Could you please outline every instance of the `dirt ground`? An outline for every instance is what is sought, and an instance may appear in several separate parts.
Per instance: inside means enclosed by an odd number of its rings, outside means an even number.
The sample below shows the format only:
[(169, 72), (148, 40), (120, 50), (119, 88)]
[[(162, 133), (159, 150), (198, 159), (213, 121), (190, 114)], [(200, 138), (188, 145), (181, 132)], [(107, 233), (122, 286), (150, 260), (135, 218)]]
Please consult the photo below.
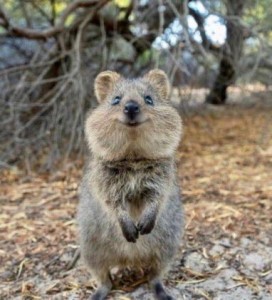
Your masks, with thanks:
[[(184, 112), (184, 137), (179, 151), (180, 165), (180, 178), (183, 189), (183, 196), (186, 218), (186, 229), (183, 243), (170, 271), (165, 278), (165, 284), (170, 294), (176, 299), (212, 299), (223, 300), (272, 299), (272, 106), (272, 93), (255, 93), (253, 103), (245, 105), (236, 103), (234, 93), (233, 103), (223, 107), (202, 106)], [(51, 174), (33, 174), (26, 176), (16, 168), (1, 172), (0, 216), (0, 299), (86, 299), (93, 291), (96, 285), (86, 269), (79, 262), (72, 270), (68, 270), (67, 266), (77, 248), (75, 216), (78, 199), (77, 192), (82, 163), (77, 161), (66, 165), (65, 169)], [(114, 280), (114, 288), (108, 299), (154, 299), (146, 284), (143, 270), (114, 270), (112, 275)]]

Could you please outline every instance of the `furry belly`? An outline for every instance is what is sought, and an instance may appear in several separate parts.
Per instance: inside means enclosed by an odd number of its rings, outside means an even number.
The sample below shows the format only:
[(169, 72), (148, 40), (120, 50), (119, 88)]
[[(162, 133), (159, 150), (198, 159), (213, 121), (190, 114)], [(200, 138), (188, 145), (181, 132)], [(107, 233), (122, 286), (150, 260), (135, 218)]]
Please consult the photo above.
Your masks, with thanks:
[(112, 267), (125, 267), (129, 266), (134, 267), (147, 267), (154, 264), (158, 265), (163, 261), (172, 259), (178, 247), (182, 232), (182, 227), (180, 224), (179, 228), (171, 228), (170, 224), (161, 223), (159, 219), (151, 233), (147, 235), (140, 235), (136, 243), (131, 243), (127, 242), (122, 233), (119, 225), (117, 221), (112, 222), (110, 226), (103, 226), (103, 220), (100, 224), (99, 229), (101, 230), (99, 235), (94, 236), (89, 239), (87, 247), (89, 248), (89, 261), (91, 264), (91, 260), (95, 264), (100, 261), (109, 265)]
[[(122, 242), (119, 241), (115, 243), (108, 244), (106, 250), (104, 245), (101, 244), (101, 248), (96, 250), (100, 251), (94, 254), (95, 261), (100, 260), (112, 267), (119, 267), (123, 268), (126, 267), (147, 267), (154, 264), (159, 265), (162, 260), (164, 260), (165, 256), (163, 252), (169, 252), (170, 249), (163, 249), (158, 247), (154, 244), (147, 242), (147, 238), (144, 236), (140, 236), (136, 243), (130, 243), (125, 240)], [(97, 257), (99, 252), (99, 258)]]

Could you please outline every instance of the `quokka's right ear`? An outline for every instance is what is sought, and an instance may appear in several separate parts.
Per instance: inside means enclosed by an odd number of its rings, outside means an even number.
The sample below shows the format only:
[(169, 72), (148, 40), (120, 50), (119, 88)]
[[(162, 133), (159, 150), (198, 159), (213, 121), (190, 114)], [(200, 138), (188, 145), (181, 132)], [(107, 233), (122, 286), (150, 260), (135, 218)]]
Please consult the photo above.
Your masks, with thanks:
[(111, 71), (106, 71), (99, 73), (95, 80), (94, 85), (95, 94), (99, 103), (102, 103), (106, 98), (112, 91), (115, 83), (120, 79), (121, 75), (115, 72)]
[(170, 86), (168, 78), (165, 72), (159, 69), (154, 69), (150, 71), (144, 76), (148, 81), (158, 92), (161, 98), (162, 99), (167, 100), (169, 95), (170, 90)]

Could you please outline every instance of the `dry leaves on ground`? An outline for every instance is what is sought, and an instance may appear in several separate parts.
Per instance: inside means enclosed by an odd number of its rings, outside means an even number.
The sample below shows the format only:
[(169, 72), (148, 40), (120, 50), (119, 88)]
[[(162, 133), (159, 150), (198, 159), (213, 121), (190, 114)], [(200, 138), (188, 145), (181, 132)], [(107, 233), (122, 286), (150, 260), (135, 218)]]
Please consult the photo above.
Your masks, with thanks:
[[(262, 263), (255, 265), (257, 252), (256, 245), (265, 245), (264, 252), (272, 248), (271, 226), (272, 220), (271, 200), (272, 196), (271, 174), (272, 168), (272, 109), (265, 107), (240, 108), (235, 106), (216, 110), (209, 110), (184, 118), (185, 134), (180, 150), (180, 174), (185, 205), (186, 223), (185, 241), (180, 254), (166, 280), (167, 285), (176, 288), (181, 284), (186, 284), (184, 291), (201, 299), (213, 299), (216, 294), (204, 284), (215, 278), (222, 278), (222, 272), (227, 269), (232, 271), (229, 276), (232, 284), (225, 288), (237, 291), (244, 286), (256, 295), (264, 291), (271, 295), (272, 288), (271, 269), (271, 250), (267, 255), (267, 261), (262, 258)], [(77, 166), (70, 164), (67, 168), (52, 175), (47, 174), (24, 176), (15, 168), (1, 173), (0, 217), (0, 299), (64, 299), (70, 298), (82, 299), (92, 292), (95, 285), (84, 266), (78, 265), (72, 270), (67, 271), (66, 267), (77, 247), (75, 216), (76, 212), (78, 183), (81, 175), (81, 162), (77, 162)], [(130, 299), (128, 292), (144, 281), (143, 273), (135, 274), (128, 270), (115, 273), (115, 290), (112, 294), (117, 299)]]

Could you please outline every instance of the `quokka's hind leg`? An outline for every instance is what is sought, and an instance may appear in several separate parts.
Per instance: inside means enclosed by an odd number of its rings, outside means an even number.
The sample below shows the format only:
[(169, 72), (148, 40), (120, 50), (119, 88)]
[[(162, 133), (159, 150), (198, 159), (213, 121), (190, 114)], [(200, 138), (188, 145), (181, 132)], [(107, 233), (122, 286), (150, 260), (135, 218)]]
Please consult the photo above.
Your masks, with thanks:
[(153, 290), (154, 293), (157, 300), (174, 300), (174, 298), (166, 292), (166, 291), (162, 282), (161, 276), (160, 272), (155, 269), (152, 269), (150, 273), (149, 281)]
[(102, 273), (96, 274), (99, 284), (98, 288), (97, 289), (89, 298), (89, 300), (105, 300), (110, 291), (112, 287), (112, 284), (109, 272), (105, 272), (107, 273)]

